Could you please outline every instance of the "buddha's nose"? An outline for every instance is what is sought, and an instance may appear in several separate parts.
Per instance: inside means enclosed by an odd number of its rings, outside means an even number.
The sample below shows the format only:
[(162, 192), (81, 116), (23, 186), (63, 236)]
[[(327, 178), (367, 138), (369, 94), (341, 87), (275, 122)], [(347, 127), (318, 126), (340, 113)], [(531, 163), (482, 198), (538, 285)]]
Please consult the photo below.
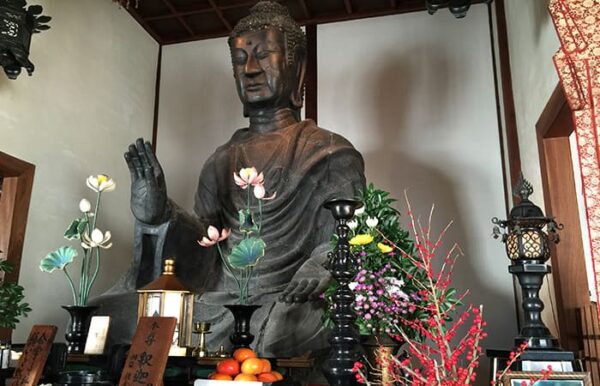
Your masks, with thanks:
[(244, 68), (245, 74), (251, 76), (259, 74), (262, 70), (258, 62), (258, 61), (254, 55), (249, 55), (249, 56)]

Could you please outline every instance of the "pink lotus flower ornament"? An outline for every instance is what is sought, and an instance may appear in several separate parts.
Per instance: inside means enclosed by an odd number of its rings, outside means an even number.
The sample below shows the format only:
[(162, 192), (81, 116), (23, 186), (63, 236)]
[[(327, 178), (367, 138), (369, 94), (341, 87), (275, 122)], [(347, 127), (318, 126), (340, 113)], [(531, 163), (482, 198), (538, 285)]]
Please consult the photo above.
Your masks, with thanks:
[(270, 196), (265, 198), (266, 192), (263, 184), (259, 184), (254, 186), (253, 193), (256, 198), (260, 200), (271, 200), (275, 198), (276, 196), (276, 192), (275, 192)]
[(233, 174), (235, 183), (243, 189), (246, 189), (249, 185), (256, 186), (264, 184), (264, 175), (262, 172), (259, 174), (254, 166), (249, 168), (244, 168), (240, 169), (239, 175), (234, 172)]
[(229, 237), (231, 230), (227, 228), (222, 229), (220, 235), (217, 228), (211, 225), (207, 230), (207, 236), (209, 237), (204, 236), (201, 240), (197, 241), (200, 246), (206, 247), (210, 247), (221, 241), (222, 241)]

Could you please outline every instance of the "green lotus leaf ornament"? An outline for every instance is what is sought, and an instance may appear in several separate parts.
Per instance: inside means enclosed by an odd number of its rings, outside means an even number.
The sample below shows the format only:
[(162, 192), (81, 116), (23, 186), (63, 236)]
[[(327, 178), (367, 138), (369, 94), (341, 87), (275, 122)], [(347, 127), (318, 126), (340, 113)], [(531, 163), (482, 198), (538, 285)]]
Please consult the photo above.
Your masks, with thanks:
[(88, 222), (86, 218), (78, 218), (73, 221), (65, 232), (63, 237), (68, 240), (76, 240), (80, 239), (83, 232)]
[(243, 268), (256, 265), (258, 261), (265, 253), (265, 242), (259, 238), (251, 237), (243, 240), (233, 248), (228, 258), (229, 263), (232, 267), (239, 268)]
[(72, 263), (74, 258), (78, 254), (76, 249), (70, 246), (63, 246), (52, 252), (47, 255), (41, 260), (40, 265), (40, 269), (45, 272), (51, 273), (56, 270), (63, 270), (68, 264)]

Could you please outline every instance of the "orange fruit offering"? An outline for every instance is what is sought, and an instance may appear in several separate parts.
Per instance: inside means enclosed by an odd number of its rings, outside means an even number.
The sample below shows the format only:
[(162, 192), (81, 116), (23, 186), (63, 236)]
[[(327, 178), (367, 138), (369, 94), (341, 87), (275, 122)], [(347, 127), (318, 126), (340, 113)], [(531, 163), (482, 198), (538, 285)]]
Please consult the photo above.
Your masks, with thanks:
[(263, 363), (262, 372), (263, 373), (267, 373), (271, 372), (272, 369), (270, 361), (267, 359), (261, 359), (262, 363)]
[(234, 359), (241, 363), (245, 361), (246, 359), (251, 358), (256, 358), (257, 356), (255, 352), (252, 349), (248, 348), (239, 348), (234, 351), (233, 356)]
[(258, 381), (268, 383), (270, 383), (278, 381), (277, 377), (273, 374), (269, 372), (264, 372), (266, 373), (262, 373), (257, 376)]
[(241, 368), (241, 372), (245, 374), (257, 375), (263, 372), (263, 368), (264, 364), (262, 359), (256, 358), (248, 358), (242, 363)]
[(209, 379), (214, 380), (220, 380), (231, 381), (233, 380), (232, 376), (226, 374), (216, 373), (212, 373), (209, 377)]
[(271, 371), (271, 375), (272, 374), (276, 377), (278, 381), (281, 380), (283, 380), (283, 378), (282, 374), (276, 371)]
[(240, 370), (240, 366), (238, 362), (234, 359), (227, 359), (220, 361), (217, 365), (216, 369), (218, 373), (227, 375), (232, 376), (239, 374)]
[(246, 381), (255, 382), (257, 381), (257, 377), (256, 376), (251, 374), (247, 374), (241, 373), (242, 374), (238, 374), (234, 379), (234, 381)]

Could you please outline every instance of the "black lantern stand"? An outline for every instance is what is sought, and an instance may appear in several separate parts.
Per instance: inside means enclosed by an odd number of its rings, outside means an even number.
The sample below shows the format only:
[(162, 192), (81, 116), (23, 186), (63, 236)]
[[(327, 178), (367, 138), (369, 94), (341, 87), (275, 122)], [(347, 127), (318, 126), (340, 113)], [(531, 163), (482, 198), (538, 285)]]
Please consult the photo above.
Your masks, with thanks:
[(529, 344), (522, 358), (531, 357), (534, 352), (541, 352), (541, 356), (548, 358), (548, 353), (553, 352), (551, 356), (557, 360), (573, 360), (573, 353), (562, 351), (557, 338), (552, 335), (540, 316), (544, 306), (539, 294), (545, 276), (551, 272), (551, 267), (545, 263), (550, 257), (550, 243), (559, 243), (558, 230), (562, 229), (562, 225), (558, 225), (552, 217), (546, 217), (540, 208), (527, 198), (534, 192), (531, 184), (521, 176), (515, 189), (514, 195), (520, 197), (520, 202), (512, 208), (507, 220), (491, 219), (494, 224), (494, 238), (501, 237), (506, 248), (506, 252), (511, 262), (508, 271), (517, 277), (522, 290), (522, 305), (524, 313), (524, 320), (519, 334), (515, 339), (516, 347), (525, 342)]
[(355, 327), (356, 316), (352, 307), (354, 300), (354, 294), (347, 285), (354, 279), (356, 272), (355, 260), (351, 253), (348, 237), (349, 229), (347, 222), (352, 219), (355, 210), (363, 205), (358, 201), (346, 199), (335, 199), (327, 202), (324, 206), (331, 211), (336, 221), (336, 227), (337, 243), (333, 251), (329, 255), (328, 269), (339, 285), (332, 297), (331, 318), (334, 323), (333, 330), (329, 340), (331, 349), (328, 359), (324, 362), (324, 373), (330, 385), (335, 386), (341, 386), (356, 385), (355, 375), (352, 371), (354, 364), (358, 359), (356, 348), (358, 341), (358, 333)]

